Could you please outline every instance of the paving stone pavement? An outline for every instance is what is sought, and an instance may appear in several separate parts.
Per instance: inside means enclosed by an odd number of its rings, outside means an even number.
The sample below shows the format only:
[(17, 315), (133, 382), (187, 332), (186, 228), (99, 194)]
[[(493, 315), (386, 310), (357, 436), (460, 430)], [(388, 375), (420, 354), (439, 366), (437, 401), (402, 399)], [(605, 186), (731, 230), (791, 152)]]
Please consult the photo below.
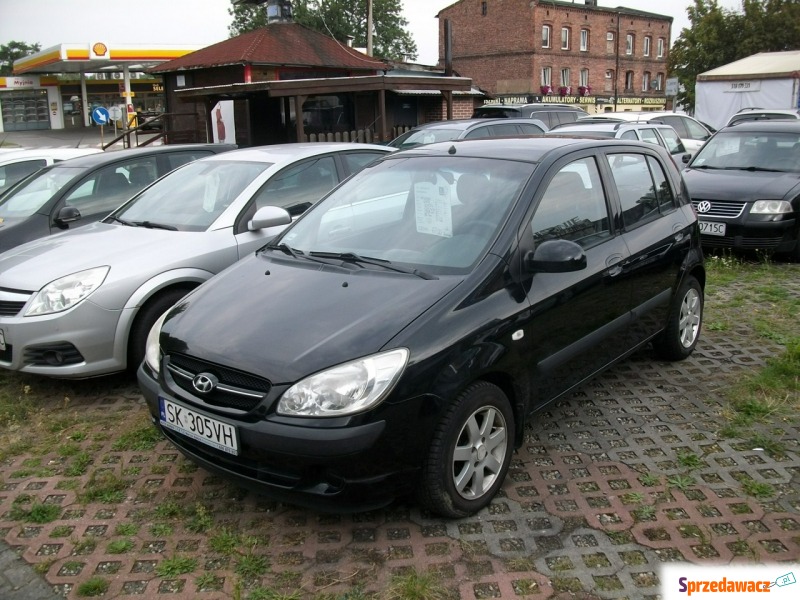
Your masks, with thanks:
[[(0, 464), (0, 598), (78, 597), (78, 586), (97, 576), (108, 582), (107, 598), (248, 598), (269, 589), (299, 598), (345, 598), (346, 592), (386, 590), (392, 576), (414, 571), (440, 574), (453, 599), (513, 598), (656, 599), (660, 594), (659, 567), (665, 563), (728, 564), (800, 562), (800, 420), (764, 426), (762, 433), (782, 442), (786, 451), (776, 454), (716, 435), (725, 405), (723, 388), (782, 349), (735, 330), (705, 332), (693, 357), (681, 363), (659, 363), (648, 349), (641, 351), (570, 396), (553, 404), (529, 425), (499, 497), (475, 517), (448, 521), (428, 515), (413, 504), (398, 503), (386, 509), (351, 515), (323, 514), (276, 503), (239, 489), (189, 463), (163, 438), (150, 450), (122, 449), (111, 434), (115, 420), (147, 425), (144, 405), (133, 382), (116, 380), (108, 391), (77, 386), (70, 398), (70, 408), (92, 416), (93, 427), (74, 426), (63, 433), (91, 456), (92, 466), (81, 475), (66, 476), (78, 455), (53, 452), (41, 457), (19, 456)], [(58, 519), (42, 524), (21, 520), (13, 509), (37, 503), (58, 505)], [(85, 491), (105, 475), (126, 484), (88, 498)], [(745, 493), (745, 483), (768, 484), (775, 493), (762, 500)], [(166, 572), (176, 558), (189, 558), (189, 573)], [(795, 275), (790, 292), (800, 296), (800, 283)]]

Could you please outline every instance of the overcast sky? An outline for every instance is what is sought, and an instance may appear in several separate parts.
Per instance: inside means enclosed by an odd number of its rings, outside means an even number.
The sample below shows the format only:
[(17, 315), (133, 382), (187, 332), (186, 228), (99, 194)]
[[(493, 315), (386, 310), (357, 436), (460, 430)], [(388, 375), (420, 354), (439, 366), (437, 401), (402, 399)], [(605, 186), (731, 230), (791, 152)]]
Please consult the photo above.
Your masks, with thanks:
[[(29, 43), (40, 43), (43, 49), (62, 43), (88, 44), (97, 40), (112, 44), (192, 45), (205, 46), (228, 38), (230, 0), (137, 0), (133, 2), (112, 2), (101, 0), (0, 0), (0, 46), (13, 40)], [(438, 58), (438, 21), (435, 16), (441, 9), (454, 3), (454, 0), (403, 0), (404, 14), (417, 45), (419, 54), (417, 63), (435, 65)], [(599, 5), (611, 7), (620, 6), (653, 12), (673, 17), (673, 40), (689, 24), (685, 8), (693, 3), (688, 0), (599, 0)], [(721, 0), (720, 5), (727, 8), (741, 10), (741, 0)], [(583, 4), (585, 0), (577, 0), (575, 4)]]

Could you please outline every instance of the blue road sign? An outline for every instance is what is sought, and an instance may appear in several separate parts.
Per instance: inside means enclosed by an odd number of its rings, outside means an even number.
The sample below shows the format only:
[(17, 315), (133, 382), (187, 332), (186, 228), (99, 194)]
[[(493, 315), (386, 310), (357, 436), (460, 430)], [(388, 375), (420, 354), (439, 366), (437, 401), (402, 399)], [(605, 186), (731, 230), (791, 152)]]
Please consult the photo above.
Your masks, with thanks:
[(94, 122), (98, 125), (107, 125), (110, 121), (110, 115), (108, 109), (101, 107), (97, 107), (92, 110), (91, 115)]

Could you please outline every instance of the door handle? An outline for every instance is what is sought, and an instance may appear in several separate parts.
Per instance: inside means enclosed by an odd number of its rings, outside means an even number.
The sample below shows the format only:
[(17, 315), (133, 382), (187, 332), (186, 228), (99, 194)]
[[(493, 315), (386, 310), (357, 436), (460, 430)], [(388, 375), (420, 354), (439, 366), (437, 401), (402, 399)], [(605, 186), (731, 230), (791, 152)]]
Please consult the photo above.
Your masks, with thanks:
[(620, 254), (613, 254), (608, 256), (606, 260), (606, 265), (608, 268), (607, 272), (609, 276), (613, 277), (617, 276), (622, 273), (623, 269), (622, 261), (624, 257)]

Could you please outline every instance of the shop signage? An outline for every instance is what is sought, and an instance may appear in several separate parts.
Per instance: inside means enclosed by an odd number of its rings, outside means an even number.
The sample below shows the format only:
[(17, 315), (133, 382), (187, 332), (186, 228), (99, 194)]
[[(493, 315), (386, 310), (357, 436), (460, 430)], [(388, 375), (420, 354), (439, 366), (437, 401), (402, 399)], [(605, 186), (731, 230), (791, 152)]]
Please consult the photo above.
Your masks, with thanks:
[(749, 92), (760, 91), (760, 80), (756, 80), (752, 81), (748, 81), (728, 82), (728, 86), (725, 92)]
[(163, 85), (161, 84), (152, 84), (152, 91), (155, 92), (163, 92), (164, 90)]
[(39, 76), (14, 76), (12, 77), (6, 76), (6, 88), (36, 88), (40, 87), (40, 80)]
[(99, 59), (110, 59), (110, 55), (108, 47), (105, 43), (101, 42), (97, 42), (90, 44), (90, 59), (96, 60)]
[[(587, 105), (604, 104), (614, 104), (614, 97), (580, 96), (571, 95), (567, 96), (547, 95), (520, 95), (518, 96), (505, 96), (490, 100), (485, 101), (484, 105), (497, 105), (542, 103), (583, 104)], [(634, 105), (664, 105), (666, 101), (666, 97), (619, 97), (616, 101), (617, 104)]]

